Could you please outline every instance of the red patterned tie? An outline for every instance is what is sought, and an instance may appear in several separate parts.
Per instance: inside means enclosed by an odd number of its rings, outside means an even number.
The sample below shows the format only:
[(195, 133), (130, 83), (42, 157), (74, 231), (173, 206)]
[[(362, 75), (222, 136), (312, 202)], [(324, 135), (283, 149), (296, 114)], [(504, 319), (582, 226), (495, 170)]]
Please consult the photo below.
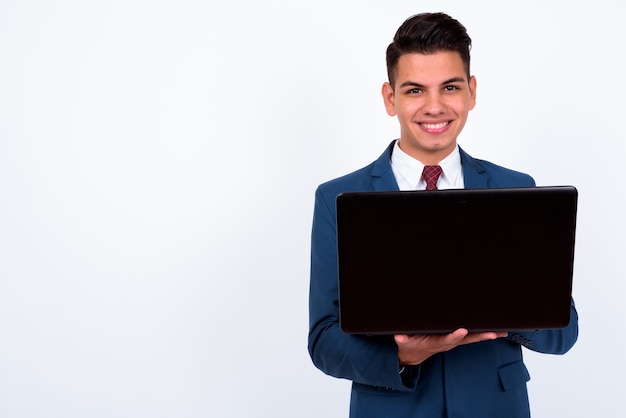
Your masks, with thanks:
[(437, 190), (437, 181), (442, 172), (441, 166), (437, 165), (425, 165), (423, 171), (422, 176), (426, 182), (426, 190)]

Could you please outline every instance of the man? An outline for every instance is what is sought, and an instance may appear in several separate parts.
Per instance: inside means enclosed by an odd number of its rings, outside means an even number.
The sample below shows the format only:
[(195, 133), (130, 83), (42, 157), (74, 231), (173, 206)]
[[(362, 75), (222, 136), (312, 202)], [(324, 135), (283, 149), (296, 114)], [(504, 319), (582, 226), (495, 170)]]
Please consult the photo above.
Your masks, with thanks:
[[(530, 416), (526, 382), (531, 378), (523, 362), (521, 346), (543, 353), (563, 354), (573, 346), (578, 336), (577, 314), (572, 301), (570, 325), (564, 329), (515, 333), (472, 333), (462, 328), (446, 335), (361, 336), (344, 334), (339, 327), (338, 304), (335, 198), (340, 192), (357, 191), (411, 190), (426, 189), (426, 181), (421, 177), (425, 166), (442, 168), (436, 183), (437, 188), (523, 187), (536, 185), (531, 177), (470, 156), (457, 146), (457, 139), (476, 100), (476, 79), (470, 75), (470, 38), (461, 24), (443, 13), (414, 15), (401, 25), (387, 51), (388, 82), (383, 84), (382, 93), (387, 113), (398, 118), (401, 138), (392, 142), (377, 160), (362, 169), (319, 186), (316, 195), (312, 235), (309, 351), (314, 364), (326, 374), (353, 380), (350, 410), (350, 417), (526, 417)], [(416, 295), (417, 302), (428, 295)]]

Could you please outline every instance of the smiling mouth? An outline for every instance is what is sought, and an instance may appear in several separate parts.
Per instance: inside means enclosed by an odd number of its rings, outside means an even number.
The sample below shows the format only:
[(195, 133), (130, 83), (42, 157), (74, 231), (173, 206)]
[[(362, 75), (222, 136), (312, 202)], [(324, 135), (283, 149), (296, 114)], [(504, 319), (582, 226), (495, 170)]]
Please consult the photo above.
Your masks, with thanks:
[(428, 130), (439, 130), (447, 126), (450, 122), (448, 121), (444, 122), (436, 123), (420, 123), (421, 126)]

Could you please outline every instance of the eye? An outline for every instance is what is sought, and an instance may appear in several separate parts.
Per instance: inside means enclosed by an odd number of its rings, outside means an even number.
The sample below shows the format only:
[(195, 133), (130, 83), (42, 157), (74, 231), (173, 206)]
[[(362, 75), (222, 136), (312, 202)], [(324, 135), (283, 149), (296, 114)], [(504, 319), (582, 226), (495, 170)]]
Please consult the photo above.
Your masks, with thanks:
[(448, 85), (450, 86), (445, 86), (444, 89), (445, 91), (450, 92), (458, 90), (458, 87), (453, 85)]
[(409, 94), (417, 94), (422, 93), (422, 90), (418, 88), (413, 88), (409, 90), (406, 92)]

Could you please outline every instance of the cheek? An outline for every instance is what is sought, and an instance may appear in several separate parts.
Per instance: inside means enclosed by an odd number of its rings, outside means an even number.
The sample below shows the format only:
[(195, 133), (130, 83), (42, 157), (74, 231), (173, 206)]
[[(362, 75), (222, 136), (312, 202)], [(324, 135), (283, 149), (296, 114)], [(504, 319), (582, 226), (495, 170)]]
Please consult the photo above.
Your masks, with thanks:
[(456, 113), (460, 116), (466, 116), (469, 110), (471, 110), (474, 106), (474, 104), (472, 100), (459, 100), (452, 105), (455, 110)]
[(398, 115), (402, 115), (403, 118), (408, 119), (413, 117), (417, 111), (418, 106), (415, 105), (410, 103), (403, 103), (401, 106), (396, 108)]
[(475, 105), (475, 100), (472, 96), (468, 95), (469, 96), (462, 98), (464, 99), (460, 99), (458, 105), (460, 109), (461, 107), (464, 111), (468, 111), (472, 109)]

